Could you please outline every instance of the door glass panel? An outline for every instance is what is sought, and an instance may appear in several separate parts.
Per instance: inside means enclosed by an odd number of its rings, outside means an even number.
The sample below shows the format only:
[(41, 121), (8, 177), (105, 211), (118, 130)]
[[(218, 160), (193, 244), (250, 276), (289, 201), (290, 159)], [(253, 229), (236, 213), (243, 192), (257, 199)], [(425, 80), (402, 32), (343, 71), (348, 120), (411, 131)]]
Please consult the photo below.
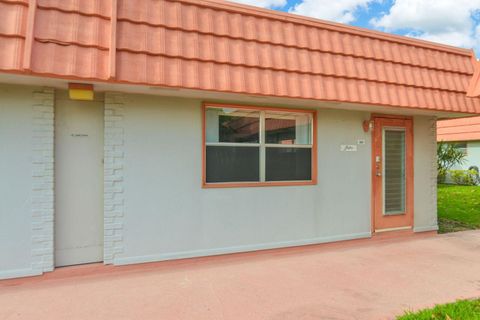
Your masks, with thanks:
[(405, 161), (406, 163), (405, 155), (406, 151), (405, 138), (406, 134), (404, 128), (386, 128), (383, 132), (383, 148), (384, 170), (383, 176), (384, 194), (384, 214), (386, 215), (405, 214), (405, 209), (406, 182)]

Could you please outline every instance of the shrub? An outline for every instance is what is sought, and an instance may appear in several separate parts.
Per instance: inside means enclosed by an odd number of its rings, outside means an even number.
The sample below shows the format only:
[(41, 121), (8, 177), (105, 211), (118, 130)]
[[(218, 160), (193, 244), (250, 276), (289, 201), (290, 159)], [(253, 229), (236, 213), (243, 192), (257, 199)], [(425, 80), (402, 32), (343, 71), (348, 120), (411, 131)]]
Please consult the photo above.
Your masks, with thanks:
[(455, 184), (462, 185), (470, 185), (468, 186), (476, 185), (479, 183), (478, 174), (478, 172), (474, 170), (450, 170), (449, 172), (450, 176), (454, 182)]
[(480, 177), (479, 172), (480, 172), (478, 167), (476, 166), (472, 166), (467, 169), (472, 172), (475, 176), (476, 182), (476, 184), (480, 184)]
[(437, 174), (437, 182), (440, 183), (445, 183), (448, 171), (447, 169), (443, 168), (439, 168)]
[(448, 171), (450, 169), (455, 165), (462, 164), (465, 160), (466, 155), (463, 151), (457, 148), (454, 144), (450, 144), (442, 142), (437, 143), (437, 160), (438, 178), (437, 178), (440, 183), (444, 182)]

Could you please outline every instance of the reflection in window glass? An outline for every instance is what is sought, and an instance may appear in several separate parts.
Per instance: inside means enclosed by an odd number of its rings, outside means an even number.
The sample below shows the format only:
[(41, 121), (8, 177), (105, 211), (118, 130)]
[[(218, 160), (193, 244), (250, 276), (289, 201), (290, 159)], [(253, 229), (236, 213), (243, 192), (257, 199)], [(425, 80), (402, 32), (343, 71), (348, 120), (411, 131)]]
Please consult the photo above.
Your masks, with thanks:
[(267, 113), (265, 120), (265, 131), (266, 137), (265, 142), (268, 144), (302, 144), (300, 145), (311, 144), (311, 116), (306, 114), (278, 113)]
[(234, 116), (221, 115), (219, 118), (219, 142), (238, 142), (259, 143), (259, 118), (250, 117), (244, 116)]
[(259, 133), (260, 121), (259, 112), (247, 110), (211, 108), (206, 111), (206, 127), (207, 142), (245, 143), (259, 143)]
[(313, 141), (313, 124), (314, 113), (283, 110), (271, 110), (227, 107), (219, 106), (213, 106), (205, 108), (205, 183), (223, 183), (301, 181), (312, 182), (312, 155), (314, 150)]

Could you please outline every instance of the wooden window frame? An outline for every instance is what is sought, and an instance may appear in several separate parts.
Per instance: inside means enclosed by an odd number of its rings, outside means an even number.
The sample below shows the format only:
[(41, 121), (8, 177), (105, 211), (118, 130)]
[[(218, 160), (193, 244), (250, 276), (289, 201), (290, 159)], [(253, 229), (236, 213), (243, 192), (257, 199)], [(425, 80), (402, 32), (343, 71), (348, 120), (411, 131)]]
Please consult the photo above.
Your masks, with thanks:
[[(317, 185), (317, 114), (317, 110), (285, 108), (278, 107), (256, 106), (230, 104), (212, 103), (204, 102), (202, 106), (202, 188), (229, 188), (252, 187), (288, 186), (300, 186)], [(208, 107), (219, 108), (227, 108), (242, 109), (260, 111), (270, 111), (298, 113), (306, 113), (312, 115), (312, 143), (311, 148), (312, 152), (311, 161), (311, 180), (303, 181), (289, 181), (241, 182), (229, 182), (207, 183), (206, 180), (206, 111)]]

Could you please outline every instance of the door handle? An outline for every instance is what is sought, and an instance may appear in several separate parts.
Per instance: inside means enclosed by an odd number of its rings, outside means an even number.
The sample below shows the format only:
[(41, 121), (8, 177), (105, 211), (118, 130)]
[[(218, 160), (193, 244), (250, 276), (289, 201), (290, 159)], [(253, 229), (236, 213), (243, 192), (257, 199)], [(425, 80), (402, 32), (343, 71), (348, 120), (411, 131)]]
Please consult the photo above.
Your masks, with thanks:
[(376, 158), (376, 167), (375, 165), (376, 171), (376, 176), (378, 177), (382, 176), (381, 165), (380, 158), (378, 155)]

